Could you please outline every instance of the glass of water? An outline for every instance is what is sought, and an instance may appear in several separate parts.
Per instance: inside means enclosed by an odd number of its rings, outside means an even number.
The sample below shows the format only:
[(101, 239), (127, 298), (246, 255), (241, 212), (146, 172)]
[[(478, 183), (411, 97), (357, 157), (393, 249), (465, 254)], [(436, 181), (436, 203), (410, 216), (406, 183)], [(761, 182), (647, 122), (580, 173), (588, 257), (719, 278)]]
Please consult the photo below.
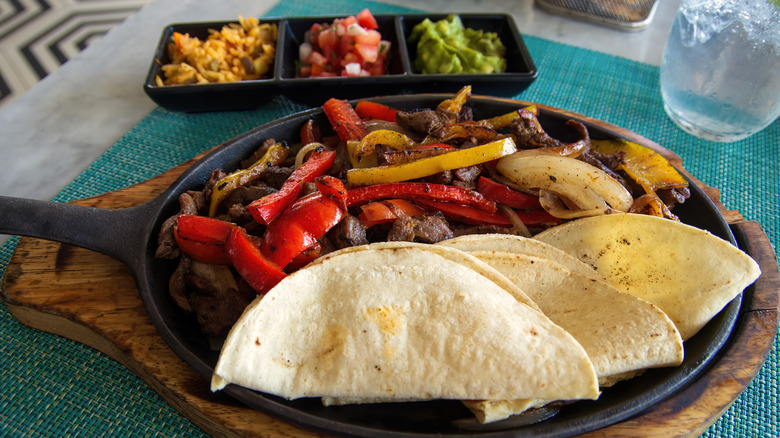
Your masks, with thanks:
[(780, 116), (780, 0), (682, 0), (665, 47), (660, 74), (660, 86), (666, 112), (673, 121), (685, 131), (702, 138), (715, 141), (730, 142), (745, 138), (763, 129)]

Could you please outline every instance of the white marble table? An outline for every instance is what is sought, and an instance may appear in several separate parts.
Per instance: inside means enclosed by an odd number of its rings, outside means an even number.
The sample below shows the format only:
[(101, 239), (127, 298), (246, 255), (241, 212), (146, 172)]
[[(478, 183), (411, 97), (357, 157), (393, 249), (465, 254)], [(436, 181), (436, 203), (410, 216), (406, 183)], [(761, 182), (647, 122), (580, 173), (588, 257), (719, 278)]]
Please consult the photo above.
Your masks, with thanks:
[[(46, 200), (51, 199), (119, 138), (156, 106), (143, 92), (142, 85), (161, 31), (165, 25), (175, 22), (220, 20), (234, 20), (239, 14), (261, 16), (275, 4), (276, 0), (262, 0), (250, 2), (239, 0), (157, 0), (144, 7), (136, 14), (0, 111), (0, 160), (4, 165), (4, 171), (0, 173), (0, 195)], [(680, 0), (660, 0), (654, 19), (648, 28), (638, 32), (626, 32), (546, 13), (535, 6), (532, 0), (395, 0), (393, 4), (439, 12), (507, 12), (513, 15), (522, 33), (624, 57), (659, 66), (664, 43)], [(0, 236), (1, 244), (8, 236)]]

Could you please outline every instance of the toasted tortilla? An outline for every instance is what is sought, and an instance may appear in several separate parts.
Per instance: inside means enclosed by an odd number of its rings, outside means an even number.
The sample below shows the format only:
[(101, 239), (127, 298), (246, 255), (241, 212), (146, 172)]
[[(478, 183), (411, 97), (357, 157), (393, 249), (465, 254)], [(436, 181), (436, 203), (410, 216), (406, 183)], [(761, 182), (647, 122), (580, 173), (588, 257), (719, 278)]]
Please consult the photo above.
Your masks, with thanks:
[(469, 252), (476, 251), (497, 251), (522, 254), (548, 259), (555, 262), (571, 271), (596, 280), (606, 280), (606, 278), (598, 273), (590, 266), (562, 250), (546, 243), (530, 238), (508, 234), (474, 234), (461, 236), (436, 243), (437, 246), (445, 246)]
[(557, 226), (538, 234), (534, 238), (557, 247), (585, 262), (607, 278), (609, 282), (620, 290), (655, 304), (670, 317), (685, 341), (693, 336), (732, 300), (757, 279), (761, 272), (757, 263), (749, 256), (728, 242), (717, 237), (706, 231), (679, 222), (652, 216), (633, 214), (613, 214), (580, 219)]
[(592, 279), (571, 271), (551, 260), (527, 255), (497, 251), (474, 251), (470, 253), (484, 261), (521, 287), (528, 295), (552, 321), (570, 333), (585, 349), (594, 365), (601, 386), (617, 381), (614, 376), (650, 368), (680, 365), (683, 359), (684, 351), (681, 336), (672, 321), (656, 306), (637, 297), (621, 292), (606, 282)]
[(253, 301), (232, 329), (224, 345), (212, 379), (212, 390), (218, 390), (230, 383), (287, 398), (314, 397), (416, 399), (513, 399), (526, 398), (551, 400), (594, 399), (598, 396), (597, 378), (586, 352), (571, 336), (540, 313), (523, 304), (491, 280), (464, 266), (421, 248), (406, 247), (347, 252), (309, 266), (285, 278), (264, 297)]

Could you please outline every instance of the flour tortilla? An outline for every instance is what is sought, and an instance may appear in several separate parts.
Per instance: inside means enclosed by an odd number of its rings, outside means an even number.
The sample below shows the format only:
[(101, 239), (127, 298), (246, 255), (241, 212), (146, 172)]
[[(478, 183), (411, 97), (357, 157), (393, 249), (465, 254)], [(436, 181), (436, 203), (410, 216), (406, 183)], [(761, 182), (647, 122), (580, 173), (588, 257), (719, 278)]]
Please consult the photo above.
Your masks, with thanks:
[(465, 235), (439, 242), (435, 245), (455, 248), (466, 252), (479, 251), (497, 251), (522, 254), (548, 259), (574, 272), (595, 280), (606, 280), (606, 278), (598, 273), (590, 266), (562, 250), (546, 243), (530, 238), (508, 234), (483, 234), (479, 235)]
[(679, 365), (683, 361), (684, 351), (681, 336), (670, 319), (657, 306), (634, 296), (621, 292), (606, 282), (592, 279), (571, 271), (548, 259), (520, 254), (497, 251), (474, 251), (470, 253), (484, 261), (521, 287), (537, 304), (548, 318), (568, 332), (584, 347), (594, 365), (601, 386), (615, 383), (617, 376), (644, 369)]
[(598, 396), (597, 376), (583, 348), (570, 335), (538, 312), (522, 304), (494, 282), (468, 268), (429, 251), (411, 247), (349, 252), (318, 262), (287, 277), (263, 298), (253, 301), (230, 332), (222, 350), (212, 380), (212, 390), (218, 390), (231, 383), (290, 399), (313, 397), (417, 399), (510, 399), (527, 398), (553, 400), (594, 399)]
[(538, 234), (534, 238), (557, 247), (578, 258), (594, 268), (618, 289), (646, 300), (656, 305), (670, 317), (686, 341), (693, 336), (732, 300), (759, 277), (761, 270), (754, 260), (734, 246), (706, 231), (679, 222), (652, 216), (633, 214), (614, 214), (580, 219), (557, 226)]
[[(511, 294), (520, 302), (532, 308), (537, 311), (542, 312), (535, 302), (523, 291), (499, 272), (484, 262), (466, 252), (450, 247), (403, 241), (393, 241), (389, 242), (381, 242), (351, 247), (347, 247), (327, 254), (313, 261), (312, 264), (317, 263), (348, 252), (360, 251), (383, 248), (398, 248), (413, 247), (433, 252), (442, 257), (449, 260), (463, 265), (486, 277)], [(593, 270), (583, 264), (588, 269)]]

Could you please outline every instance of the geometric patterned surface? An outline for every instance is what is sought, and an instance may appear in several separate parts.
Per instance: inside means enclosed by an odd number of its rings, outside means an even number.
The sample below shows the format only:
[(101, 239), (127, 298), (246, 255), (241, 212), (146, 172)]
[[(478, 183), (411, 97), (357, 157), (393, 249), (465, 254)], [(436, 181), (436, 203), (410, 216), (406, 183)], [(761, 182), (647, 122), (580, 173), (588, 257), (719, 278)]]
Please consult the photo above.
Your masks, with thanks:
[(82, 50), (96, 41), (151, 0), (0, 0), (0, 109), (67, 61), (73, 58)]

